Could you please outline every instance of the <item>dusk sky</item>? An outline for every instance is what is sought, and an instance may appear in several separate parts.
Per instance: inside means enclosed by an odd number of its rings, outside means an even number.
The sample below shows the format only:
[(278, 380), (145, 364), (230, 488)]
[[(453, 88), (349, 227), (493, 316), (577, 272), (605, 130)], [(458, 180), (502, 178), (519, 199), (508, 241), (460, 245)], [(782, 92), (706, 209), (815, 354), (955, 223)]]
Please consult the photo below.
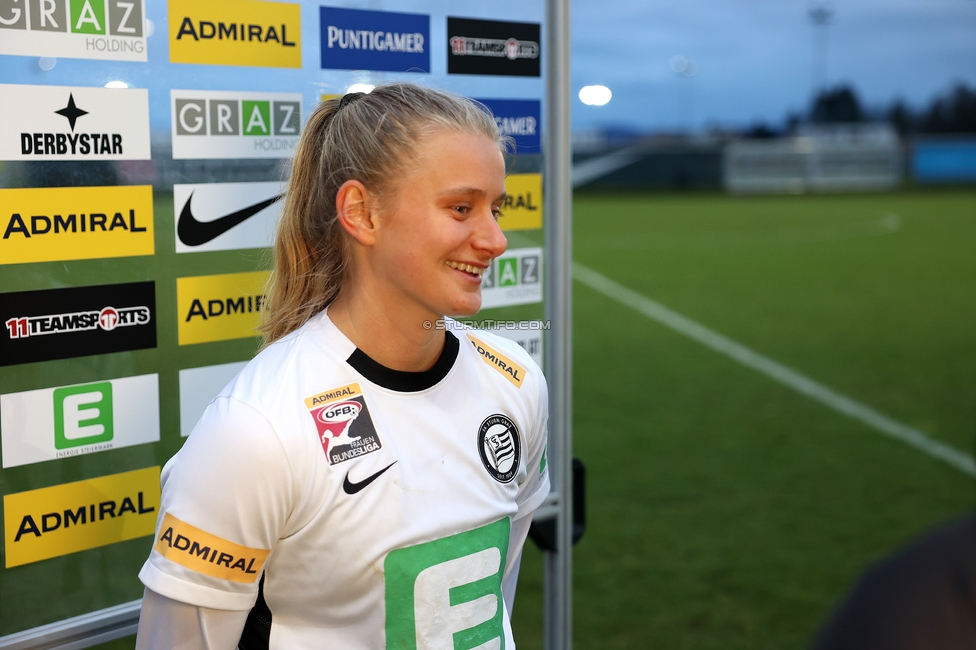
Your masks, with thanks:
[[(573, 106), (574, 129), (587, 129), (603, 124), (645, 129), (698, 128), (709, 125), (744, 126), (763, 120), (775, 125), (781, 123), (787, 112), (807, 109), (813, 82), (813, 28), (806, 14), (813, 4), (806, 0), (572, 0), (572, 77), (574, 93), (585, 84), (605, 84), (615, 93), (611, 102), (603, 107), (588, 107), (575, 100)], [(850, 83), (868, 107), (885, 106), (899, 96), (916, 108), (927, 105), (934, 94), (946, 92), (956, 80), (976, 87), (976, 0), (848, 0), (833, 2), (834, 20), (828, 28), (827, 84)], [(672, 71), (668, 63), (677, 54), (697, 62), (698, 73), (689, 80)]]

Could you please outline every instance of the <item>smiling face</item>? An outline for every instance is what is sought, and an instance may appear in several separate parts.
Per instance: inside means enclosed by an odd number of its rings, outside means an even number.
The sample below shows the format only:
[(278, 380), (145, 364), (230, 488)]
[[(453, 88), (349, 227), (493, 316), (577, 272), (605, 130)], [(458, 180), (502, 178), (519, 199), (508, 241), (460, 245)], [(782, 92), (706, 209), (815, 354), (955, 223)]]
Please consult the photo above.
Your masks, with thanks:
[(434, 320), (444, 315), (466, 316), (475, 314), (481, 308), (481, 278), (491, 261), (506, 251), (507, 241), (496, 220), (505, 196), (505, 164), (497, 144), (486, 136), (457, 131), (440, 130), (425, 138), (402, 178), (394, 180), (397, 186), (378, 199), (379, 226), (369, 265), (386, 295), (378, 296), (393, 312)]

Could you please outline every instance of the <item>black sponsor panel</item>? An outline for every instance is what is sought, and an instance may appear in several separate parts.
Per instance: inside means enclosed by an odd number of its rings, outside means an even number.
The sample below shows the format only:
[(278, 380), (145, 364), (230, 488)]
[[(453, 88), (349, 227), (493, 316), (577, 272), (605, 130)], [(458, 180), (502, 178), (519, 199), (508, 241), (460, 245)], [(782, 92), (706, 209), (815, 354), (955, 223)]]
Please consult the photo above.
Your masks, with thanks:
[(448, 74), (459, 74), (527, 76), (539, 77), (541, 70), (541, 24), (494, 21), (448, 17)]
[(157, 344), (154, 282), (132, 283), (4, 293), (0, 294), (0, 323), (4, 324), (0, 337), (0, 366), (4, 366), (150, 348), (155, 348)]

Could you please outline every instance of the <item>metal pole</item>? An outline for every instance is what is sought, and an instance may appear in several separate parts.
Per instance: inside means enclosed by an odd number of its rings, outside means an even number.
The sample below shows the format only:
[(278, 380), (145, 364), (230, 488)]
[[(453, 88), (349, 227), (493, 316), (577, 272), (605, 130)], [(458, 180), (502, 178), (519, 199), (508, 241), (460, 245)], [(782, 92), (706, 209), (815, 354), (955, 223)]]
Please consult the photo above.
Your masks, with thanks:
[(570, 37), (569, 0), (547, 0), (544, 57), (546, 84), (545, 160), (546, 218), (545, 238), (547, 261), (545, 310), (552, 327), (546, 340), (545, 366), (549, 387), (550, 418), (549, 423), (553, 489), (557, 496), (558, 513), (556, 517), (556, 551), (545, 556), (545, 650), (567, 650), (572, 647), (572, 292), (572, 207), (570, 119)]

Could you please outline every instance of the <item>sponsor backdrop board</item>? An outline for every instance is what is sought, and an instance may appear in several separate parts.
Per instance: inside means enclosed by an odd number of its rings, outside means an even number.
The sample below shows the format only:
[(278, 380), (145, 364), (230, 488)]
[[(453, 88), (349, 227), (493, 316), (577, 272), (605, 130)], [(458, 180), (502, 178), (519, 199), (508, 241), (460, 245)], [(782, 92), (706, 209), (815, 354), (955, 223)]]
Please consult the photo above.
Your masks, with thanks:
[(205, 407), (254, 354), (271, 251), (292, 157), (309, 114), (321, 100), (344, 94), (351, 85), (403, 80), (453, 91), (482, 102), (515, 145), (501, 224), (510, 246), (485, 277), (483, 311), (466, 321), (514, 339), (541, 363), (544, 309), (543, 83), (540, 42), (545, 6), (541, 0), (507, 1), (469, 7), (423, 0), (334, 1), (0, 0), (0, 303), (0, 494), (5, 527), (0, 566), (0, 637), (140, 599), (138, 570), (151, 549), (158, 508), (159, 469), (180, 449)]

